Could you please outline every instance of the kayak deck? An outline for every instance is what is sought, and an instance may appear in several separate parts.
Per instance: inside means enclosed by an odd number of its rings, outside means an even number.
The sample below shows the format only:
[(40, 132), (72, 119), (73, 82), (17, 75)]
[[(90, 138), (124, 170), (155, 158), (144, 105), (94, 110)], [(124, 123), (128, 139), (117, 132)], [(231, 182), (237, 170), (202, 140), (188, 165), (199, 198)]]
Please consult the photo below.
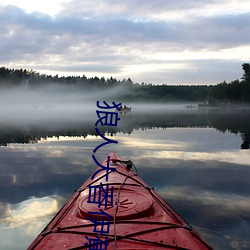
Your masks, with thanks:
[[(183, 219), (149, 186), (134, 172), (131, 169), (131, 161), (125, 161), (119, 156), (113, 152), (100, 164), (104, 167), (108, 165), (116, 170), (114, 171), (108, 171), (108, 180), (106, 173), (99, 167), (92, 181), (91, 177), (76, 191), (72, 197), (38, 236), (28, 249), (99, 249), (144, 250), (148, 249), (152, 250), (161, 249), (212, 249), (187, 222)], [(96, 199), (104, 196), (101, 192), (107, 189), (105, 202), (97, 204)], [(95, 223), (98, 221), (102, 220), (102, 224)], [(97, 242), (100, 243), (97, 247)]]

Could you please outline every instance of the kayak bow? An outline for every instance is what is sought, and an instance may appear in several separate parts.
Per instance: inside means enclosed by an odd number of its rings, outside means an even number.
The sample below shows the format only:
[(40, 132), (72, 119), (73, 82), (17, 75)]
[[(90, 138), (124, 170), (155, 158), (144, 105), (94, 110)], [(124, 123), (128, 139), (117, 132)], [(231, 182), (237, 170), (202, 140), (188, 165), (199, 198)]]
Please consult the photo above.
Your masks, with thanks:
[[(168, 204), (131, 169), (133, 165), (131, 161), (125, 161), (119, 156), (112, 151), (102, 163), (102, 166), (115, 168), (115, 171), (109, 171), (107, 176), (105, 171), (99, 166), (95, 172), (93, 180), (90, 178), (77, 190), (71, 198), (37, 237), (28, 249), (103, 249), (140, 250), (173, 249), (190, 249), (194, 250), (203, 249), (212, 249), (190, 225), (174, 211), (172, 207)], [(99, 203), (96, 201), (99, 197)]]

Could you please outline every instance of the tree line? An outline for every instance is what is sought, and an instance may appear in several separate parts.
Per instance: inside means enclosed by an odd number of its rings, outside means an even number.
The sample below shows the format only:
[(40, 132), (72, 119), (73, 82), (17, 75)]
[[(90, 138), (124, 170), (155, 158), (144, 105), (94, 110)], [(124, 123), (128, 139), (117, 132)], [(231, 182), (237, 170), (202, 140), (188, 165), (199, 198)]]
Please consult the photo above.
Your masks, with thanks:
[(211, 92), (209, 96), (209, 103), (214, 104), (227, 103), (231, 102), (232, 103), (250, 103), (250, 65), (249, 63), (245, 63), (241, 65), (244, 73), (241, 79), (234, 80), (229, 83), (225, 81), (214, 86), (211, 90)]
[(159, 85), (154, 85), (150, 83), (134, 83), (130, 78), (121, 80), (111, 77), (106, 79), (103, 77), (91, 77), (89, 78), (84, 75), (80, 76), (64, 76), (60, 77), (57, 75), (54, 76), (45, 74), (41, 74), (33, 70), (19, 69), (11, 69), (3, 67), (0, 67), (0, 87), (13, 87), (36, 88), (53, 84), (61, 84), (79, 88), (83, 91), (108, 89), (112, 89), (116, 87), (122, 87), (122, 89), (127, 91), (121, 91), (117, 97), (121, 101), (141, 101), (160, 102), (181, 101), (202, 102), (211, 105), (219, 105), (229, 103), (250, 103), (250, 64), (246, 63), (242, 64), (243, 74), (242, 78), (228, 82), (224, 81), (215, 85), (169, 85), (165, 84)]

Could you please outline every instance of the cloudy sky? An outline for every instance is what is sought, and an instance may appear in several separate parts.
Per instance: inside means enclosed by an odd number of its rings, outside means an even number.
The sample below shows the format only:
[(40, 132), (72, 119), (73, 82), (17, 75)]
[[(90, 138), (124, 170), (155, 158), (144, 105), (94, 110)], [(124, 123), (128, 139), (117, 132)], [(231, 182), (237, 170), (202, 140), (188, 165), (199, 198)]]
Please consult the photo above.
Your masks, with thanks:
[(124, 1), (110, 0), (45, 0), (41, 1), (27, 0), (0, 0), (0, 66), (11, 68), (21, 68), (32, 69), (41, 73), (64, 75), (80, 75), (104, 77), (112, 76), (121, 80), (129, 77), (135, 82), (150, 82), (156, 84), (215, 84), (224, 80), (229, 81), (241, 78), (243, 73), (241, 67), (242, 63), (250, 61), (250, 0), (244, 0), (151, 0), (128, 0)]

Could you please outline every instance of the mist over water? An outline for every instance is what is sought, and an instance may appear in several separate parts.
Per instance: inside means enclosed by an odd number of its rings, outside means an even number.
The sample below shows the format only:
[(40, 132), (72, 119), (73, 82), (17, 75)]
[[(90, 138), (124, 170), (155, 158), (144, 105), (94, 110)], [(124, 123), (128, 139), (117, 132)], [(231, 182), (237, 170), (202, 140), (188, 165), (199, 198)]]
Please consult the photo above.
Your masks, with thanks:
[(12, 142), (18, 143), (22, 142), (33, 142), (49, 136), (87, 136), (88, 134), (95, 135), (95, 124), (98, 119), (96, 112), (99, 108), (97, 106), (98, 100), (100, 106), (105, 106), (102, 101), (105, 101), (111, 106), (113, 101), (132, 108), (131, 112), (125, 113), (119, 111), (120, 119), (117, 127), (100, 127), (100, 132), (114, 134), (121, 131), (125, 133), (131, 134), (133, 130), (139, 127), (156, 127), (160, 128), (180, 126), (181, 127), (204, 127), (208, 126), (223, 131), (229, 130), (230, 132), (241, 135), (243, 140), (242, 148), (249, 148), (250, 140), (250, 133), (248, 124), (250, 124), (250, 109), (227, 109), (223, 108), (215, 109), (198, 108), (198, 103), (150, 103), (146, 100), (143, 102), (133, 102), (128, 99), (125, 103), (123, 100), (125, 94), (127, 97), (131, 94), (128, 89), (123, 86), (117, 86), (111, 89), (106, 90), (94, 88), (88, 89), (62, 84), (52, 84), (47, 86), (33, 88), (25, 86), (17, 88), (0, 89), (0, 133), (1, 145), (7, 145)]
[(97, 90), (89, 90), (63, 85), (52, 84), (48, 86), (30, 89), (32, 88), (23, 87), (21, 88), (0, 89), (0, 121), (3, 122), (29, 122), (27, 123), (37, 122), (65, 120), (65, 121), (72, 120), (89, 121), (89, 119), (95, 119), (95, 112), (97, 109), (96, 102), (99, 101), (102, 106), (104, 101), (111, 105), (114, 100), (116, 104), (121, 103), (128, 107), (132, 107), (133, 112), (147, 112), (152, 110), (161, 112), (163, 111), (177, 111), (180, 109), (184, 109), (187, 104), (181, 103), (167, 104), (159, 104), (143, 102), (139, 103), (126, 102), (126, 103), (119, 100), (119, 96), (125, 94), (129, 94), (127, 89), (119, 86), (105, 91), (96, 89)]
[(33, 89), (9, 89), (1, 90), (0, 95), (0, 111), (2, 120), (6, 119), (17, 120), (30, 121), (48, 119), (65, 119), (69, 116), (72, 118), (79, 118), (81, 115), (90, 113), (94, 107), (93, 103), (91, 106), (91, 95), (85, 93), (81, 93), (66, 87), (52, 86), (53, 87), (42, 88), (31, 90)]

